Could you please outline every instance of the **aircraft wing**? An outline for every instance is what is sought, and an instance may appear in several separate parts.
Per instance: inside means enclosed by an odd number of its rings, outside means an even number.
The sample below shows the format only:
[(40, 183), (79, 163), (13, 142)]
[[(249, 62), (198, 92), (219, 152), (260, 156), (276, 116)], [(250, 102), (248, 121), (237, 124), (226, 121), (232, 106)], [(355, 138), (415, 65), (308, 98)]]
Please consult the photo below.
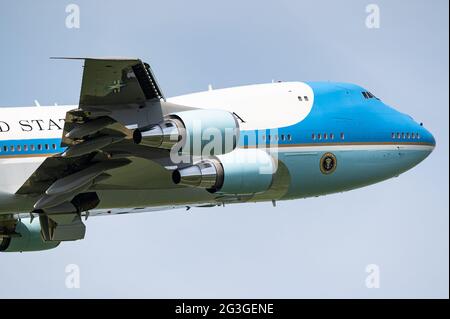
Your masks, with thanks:
[(164, 100), (163, 94), (149, 65), (139, 59), (131, 58), (120, 58), (55, 58), (58, 59), (80, 59), (85, 61), (79, 104), (80, 108), (98, 105), (116, 105), (134, 103), (140, 103), (153, 99)]
[(170, 162), (168, 151), (135, 144), (133, 140), (133, 128), (159, 122), (163, 117), (163, 109), (164, 97), (149, 65), (138, 59), (120, 58), (85, 58), (83, 76), (80, 96), (79, 107), (66, 113), (61, 145), (66, 147), (64, 153), (48, 157), (16, 193), (36, 198), (32, 214), (39, 215), (43, 238), (48, 241), (75, 240), (84, 238), (85, 228), (81, 220), (81, 212), (92, 209), (98, 205), (99, 199), (96, 192), (89, 190), (112, 175), (111, 171), (129, 164), (136, 157), (152, 160), (164, 165)]
[[(158, 102), (165, 99), (162, 92), (150, 67), (149, 64), (143, 62), (139, 59), (127, 58), (85, 58), (81, 90), (79, 104), (79, 108), (71, 111), (67, 113), (62, 140), (62, 146), (73, 145), (73, 139), (66, 135), (72, 130), (72, 136), (76, 135), (77, 131), (73, 131), (74, 127), (78, 125), (79, 129), (84, 132), (90, 128), (87, 126), (96, 126), (91, 120), (97, 120), (97, 126), (92, 129), (96, 130), (102, 124), (104, 127), (113, 125), (115, 121), (110, 118), (111, 114), (120, 110), (140, 108), (147, 105), (153, 101)], [(115, 130), (126, 134), (127, 130), (123, 128), (119, 125), (115, 125)], [(89, 125), (80, 125), (80, 121), (84, 124), (90, 121)], [(158, 103), (154, 103), (153, 108), (158, 108)], [(78, 136), (82, 133), (78, 132)]]

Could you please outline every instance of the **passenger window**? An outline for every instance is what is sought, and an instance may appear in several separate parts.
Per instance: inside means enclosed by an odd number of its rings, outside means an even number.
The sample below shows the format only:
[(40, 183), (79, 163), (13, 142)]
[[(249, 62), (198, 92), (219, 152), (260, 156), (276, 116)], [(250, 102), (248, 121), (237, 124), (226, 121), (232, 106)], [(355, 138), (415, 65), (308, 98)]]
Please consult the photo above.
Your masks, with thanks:
[(42, 150), (42, 145), (40, 144), (38, 144), (38, 150)]
[(311, 137), (312, 137), (313, 140), (317, 139), (316, 138), (315, 134), (313, 133)]
[(287, 137), (290, 142), (292, 140), (292, 136), (289, 134), (288, 133)]
[(334, 140), (334, 133), (330, 133), (330, 139), (333, 140)]
[(304, 100), (306, 101), (310, 101), (309, 100), (308, 96), (304, 96)]
[(328, 138), (328, 137), (327, 133), (324, 133), (323, 136), (326, 141)]
[(300, 96), (298, 96), (298, 100), (301, 101), (302, 101), (302, 97)]
[(341, 133), (340, 136), (341, 140), (344, 140), (345, 138), (345, 137), (344, 133)]

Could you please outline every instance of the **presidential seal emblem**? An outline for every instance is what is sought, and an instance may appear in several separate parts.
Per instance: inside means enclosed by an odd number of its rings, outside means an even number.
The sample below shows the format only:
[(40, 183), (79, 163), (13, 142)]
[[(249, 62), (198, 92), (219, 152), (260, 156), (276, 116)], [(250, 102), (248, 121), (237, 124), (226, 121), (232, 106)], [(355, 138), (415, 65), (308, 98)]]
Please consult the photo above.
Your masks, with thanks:
[(337, 160), (335, 155), (331, 153), (326, 153), (321, 157), (320, 164), (320, 169), (323, 174), (329, 174), (333, 173), (336, 169), (337, 164)]

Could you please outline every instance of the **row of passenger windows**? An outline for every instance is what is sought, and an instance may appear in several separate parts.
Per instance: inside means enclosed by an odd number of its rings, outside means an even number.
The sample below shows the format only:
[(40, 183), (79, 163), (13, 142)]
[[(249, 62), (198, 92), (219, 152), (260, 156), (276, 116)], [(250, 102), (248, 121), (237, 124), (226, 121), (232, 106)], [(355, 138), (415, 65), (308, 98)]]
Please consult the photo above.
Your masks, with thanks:
[(47, 150), (51, 150), (49, 149), (56, 150), (58, 145), (54, 144), (40, 144), (34, 145), (36, 144), (31, 144), (29, 145), (25, 144), (23, 145), (19, 145), (1, 146), (0, 148), (0, 152), (18, 152), (25, 151), (23, 152), (39, 150), (37, 151)]
[[(57, 144), (36, 144), (38, 145), (31, 144), (29, 145), (25, 144), (23, 145), (16, 145), (4, 146), (0, 147), (0, 152), (18, 152), (22, 151), (27, 152), (28, 150), (32, 151), (39, 150), (37, 151), (48, 150), (57, 150)], [(271, 135), (262, 135), (262, 141), (292, 141), (292, 135), (290, 134), (284, 135), (286, 134), (277, 135), (279, 134)], [(407, 133), (393, 132), (391, 135), (392, 139), (420, 139), (420, 133)], [(334, 133), (313, 133), (311, 136), (312, 140), (335, 140), (336, 137)], [(339, 135), (340, 140), (345, 140), (345, 135), (342, 131)]]
[[(392, 139), (420, 139), (421, 137), (419, 133), (399, 133), (401, 132), (394, 133), (394, 131), (391, 135)], [(335, 134), (333, 133), (312, 133), (311, 138), (313, 140), (335, 140), (336, 138)], [(341, 140), (345, 140), (345, 133), (341, 132), (339, 135), (339, 139)], [(291, 140), (291, 136), (289, 134), (288, 136), (288, 140)], [(282, 134), (283, 140), (282, 138), (283, 142), (285, 140), (283, 135)], [(276, 139), (274, 140), (278, 140), (276, 135), (275, 134)], [(264, 135), (263, 138), (264, 140)]]
[(298, 100), (301, 101), (309, 101), (309, 97), (307, 96), (305, 96), (301, 97), (303, 96), (298, 96)]
[[(292, 141), (292, 135), (290, 134), (284, 135), (286, 134), (277, 135), (279, 134), (269, 135), (271, 134), (267, 135), (262, 135), (262, 140), (265, 141), (280, 141), (278, 140), (285, 141)], [(333, 133), (313, 133), (310, 137), (314, 140), (334, 140), (337, 138), (335, 134)], [(345, 138), (345, 133), (341, 132), (338, 137), (339, 138), (342, 140), (346, 139)]]
[(262, 140), (265, 141), (279, 141), (277, 140), (286, 141), (292, 141), (292, 135), (290, 134), (284, 135), (286, 134), (277, 135), (279, 134), (271, 135), (270, 134), (268, 135), (262, 135)]
[[(335, 138), (335, 134), (333, 133), (316, 133), (318, 134), (313, 133), (311, 136), (312, 140), (334, 140)], [(345, 135), (342, 131), (339, 135), (339, 137), (342, 141), (343, 140), (345, 139)]]
[(421, 137), (419, 133), (407, 133), (401, 132), (403, 133), (397, 132), (398, 133), (393, 132), (391, 135), (392, 139), (420, 139)]

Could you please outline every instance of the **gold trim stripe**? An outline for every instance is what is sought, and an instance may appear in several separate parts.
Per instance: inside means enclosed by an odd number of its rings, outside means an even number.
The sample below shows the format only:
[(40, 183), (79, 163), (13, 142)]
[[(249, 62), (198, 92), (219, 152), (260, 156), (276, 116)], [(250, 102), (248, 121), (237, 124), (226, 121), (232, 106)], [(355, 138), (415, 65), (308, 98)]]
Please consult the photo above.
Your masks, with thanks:
[(0, 159), (11, 158), (27, 158), (44, 157), (50, 157), (59, 153), (49, 153), (45, 154), (26, 154), (10, 155), (6, 155), (4, 156), (0, 154)]

